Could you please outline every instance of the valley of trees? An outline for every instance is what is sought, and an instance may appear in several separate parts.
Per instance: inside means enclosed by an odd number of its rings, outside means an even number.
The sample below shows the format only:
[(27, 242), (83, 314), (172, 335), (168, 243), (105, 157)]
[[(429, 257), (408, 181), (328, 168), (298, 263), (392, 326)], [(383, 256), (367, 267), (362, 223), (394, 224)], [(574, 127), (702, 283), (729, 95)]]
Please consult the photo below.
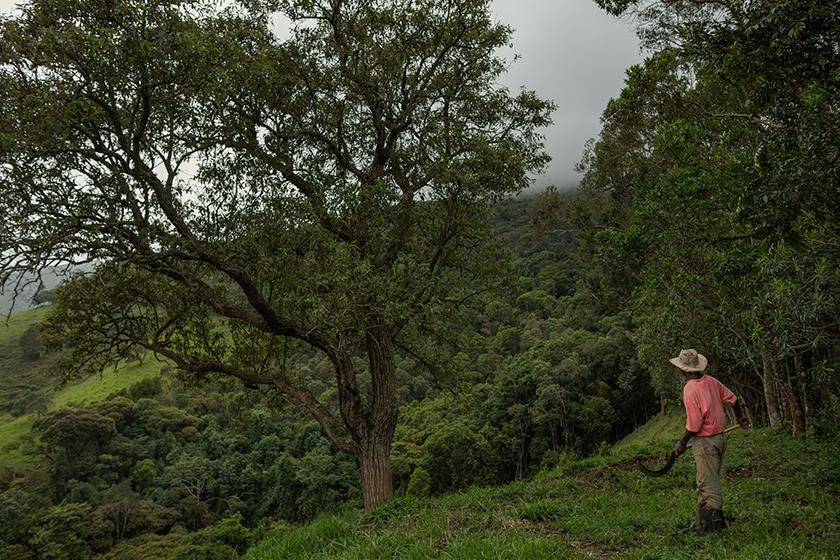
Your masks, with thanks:
[[(432, 495), (520, 479), (579, 457), (598, 453), (663, 409), (678, 409), (682, 379), (666, 361), (682, 348), (695, 347), (711, 359), (712, 371), (741, 396), (754, 424), (778, 427), (801, 437), (835, 437), (840, 415), (838, 364), (840, 293), (840, 7), (825, 0), (681, 0), (639, 4), (625, 0), (596, 0), (612, 14), (633, 13), (650, 56), (628, 72), (625, 88), (604, 110), (602, 135), (585, 148), (580, 192), (513, 197), (546, 162), (540, 131), (549, 125), (552, 104), (525, 90), (516, 96), (494, 84), (505, 63), (493, 54), (510, 39), (510, 30), (492, 21), (486, 0), (244, 2), (220, 10), (199, 2), (122, 2), (39, 0), (2, 25), (0, 60), (0, 210), (7, 219), (0, 236), (0, 281), (65, 263), (95, 263), (96, 268), (51, 291), (49, 320), (15, 340), (15, 356), (72, 380), (153, 353), (172, 364), (153, 377), (98, 402), (52, 410), (36, 386), (0, 399), (4, 413), (38, 415), (30, 435), (16, 445), (29, 461), (0, 471), (0, 557), (46, 559), (235, 559), (272, 524), (305, 522), (323, 512), (352, 506), (372, 510), (396, 494)], [(280, 41), (268, 28), (272, 9), (280, 9), (295, 24), (290, 39)]]
[[(165, 365), (161, 376), (145, 380), (99, 403), (41, 412), (25, 445), (32, 464), (2, 471), (0, 512), (8, 554), (22, 558), (163, 558), (234, 558), (271, 523), (307, 521), (326, 511), (362, 505), (363, 496), (355, 458), (333, 446), (316, 421), (274, 392), (244, 387), (217, 374), (199, 383)], [(396, 361), (397, 398), (401, 411), (391, 452), (396, 493), (422, 496), (443, 493), (475, 485), (502, 484), (590, 453), (630, 432), (660, 408), (647, 374), (636, 359), (628, 314), (596, 315), (587, 296), (574, 288), (578, 283), (574, 238), (565, 231), (549, 231), (540, 223), (542, 201), (526, 199), (497, 205), (490, 221), (510, 255), (507, 291), (479, 296), (463, 309), (463, 320), (437, 346), (448, 358), (447, 369), (433, 372), (415, 357)], [(333, 373), (329, 363), (312, 350), (289, 357), (289, 368), (329, 400)], [(49, 325), (43, 325), (39, 336), (48, 336)], [(55, 312), (65, 305), (59, 298)], [(57, 360), (51, 353), (41, 360)]]

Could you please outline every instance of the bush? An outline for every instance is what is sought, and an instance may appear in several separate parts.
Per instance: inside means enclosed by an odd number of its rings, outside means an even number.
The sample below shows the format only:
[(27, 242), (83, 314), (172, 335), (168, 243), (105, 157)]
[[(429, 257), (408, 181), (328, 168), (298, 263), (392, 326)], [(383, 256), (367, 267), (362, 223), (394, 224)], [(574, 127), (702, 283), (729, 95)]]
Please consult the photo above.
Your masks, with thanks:
[(434, 482), (433, 491), (439, 492), (466, 487), (473, 484), (480, 484), (492, 479), (492, 470), (488, 465), (488, 457), (494, 455), (486, 440), (481, 435), (462, 423), (457, 422), (452, 424), (441, 426), (426, 440), (423, 449), (426, 455), (425, 466)]
[(161, 394), (163, 390), (163, 386), (160, 377), (154, 377), (143, 379), (130, 386), (128, 390), (128, 395), (132, 400), (136, 401), (142, 398), (153, 398)]
[(37, 326), (34, 325), (27, 328), (22, 335), (19, 341), (19, 345), (25, 359), (29, 361), (36, 361), (40, 356), (40, 340)]
[(431, 477), (428, 471), (421, 467), (417, 467), (413, 472), (410, 478), (406, 491), (407, 495), (418, 496), (429, 496), (431, 492)]

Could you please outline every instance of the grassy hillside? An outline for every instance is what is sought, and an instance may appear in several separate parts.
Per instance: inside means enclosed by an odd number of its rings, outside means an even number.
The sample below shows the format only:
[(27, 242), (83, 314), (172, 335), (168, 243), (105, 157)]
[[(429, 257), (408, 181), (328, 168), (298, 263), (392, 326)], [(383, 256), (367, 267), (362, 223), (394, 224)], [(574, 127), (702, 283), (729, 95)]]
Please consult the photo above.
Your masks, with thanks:
[(15, 416), (32, 409), (36, 401), (44, 401), (43, 392), (50, 384), (50, 380), (44, 371), (56, 358), (42, 353), (37, 359), (26, 358), (21, 343), (22, 338), (28, 329), (37, 327), (46, 317), (46, 307), (15, 313), (8, 317), (4, 316), (0, 320), (0, 414), (7, 413)]
[[(143, 364), (132, 364), (120, 367), (118, 371), (110, 368), (98, 376), (94, 376), (74, 384), (70, 384), (54, 393), (49, 409), (52, 410), (73, 404), (81, 404), (99, 401), (112, 394), (129, 387), (140, 380), (158, 375), (163, 364), (153, 359), (146, 359)], [(36, 414), (27, 414), (16, 418), (6, 415), (0, 416), (0, 466), (17, 466), (29, 461), (25, 453), (27, 448), (26, 443), (33, 422), (36, 418)]]
[(0, 406), (6, 413), (0, 413), (0, 465), (12, 466), (26, 463), (27, 438), (36, 415), (32, 413), (17, 415), (8, 412), (25, 407), (20, 401), (37, 399), (42, 402), (44, 409), (53, 410), (64, 406), (98, 401), (143, 379), (157, 375), (164, 364), (151, 358), (145, 359), (142, 364), (135, 362), (122, 365), (119, 369), (109, 368), (97, 376), (64, 385), (59, 385), (59, 380), (49, 375), (49, 367), (55, 363), (56, 355), (42, 354), (38, 359), (30, 360), (25, 358), (19, 341), (26, 330), (41, 323), (46, 318), (47, 308), (39, 308), (12, 314), (7, 321), (0, 322)]
[(27, 458), (24, 453), (25, 449), (24, 441), (29, 434), (34, 419), (34, 415), (26, 415), (16, 418), (6, 415), (0, 416), (0, 466), (18, 466), (26, 462)]
[(51, 409), (58, 408), (72, 404), (81, 404), (100, 401), (112, 394), (129, 387), (138, 381), (158, 375), (165, 364), (148, 356), (142, 363), (134, 362), (121, 365), (118, 369), (108, 368), (99, 375), (90, 377), (77, 383), (71, 384), (56, 392), (52, 400)]
[[(732, 523), (728, 531), (705, 539), (694, 535), (695, 507), (693, 484), (694, 469), (690, 455), (681, 458), (668, 477), (646, 478), (633, 466), (635, 449), (646, 446), (667, 452), (680, 425), (679, 417), (657, 418), (607, 454), (567, 464), (530, 480), (500, 487), (482, 488), (432, 499), (398, 498), (368, 515), (358, 512), (323, 517), (304, 527), (279, 527), (247, 553), (248, 560), (323, 559), (345, 560), (378, 558), (505, 559), (573, 559), (598, 558), (655, 559), (663, 558), (826, 559), (840, 556), (840, 479), (840, 447), (795, 439), (784, 433), (768, 429), (738, 431), (729, 436), (725, 470), (725, 510)], [(654, 433), (652, 444), (641, 441)]]

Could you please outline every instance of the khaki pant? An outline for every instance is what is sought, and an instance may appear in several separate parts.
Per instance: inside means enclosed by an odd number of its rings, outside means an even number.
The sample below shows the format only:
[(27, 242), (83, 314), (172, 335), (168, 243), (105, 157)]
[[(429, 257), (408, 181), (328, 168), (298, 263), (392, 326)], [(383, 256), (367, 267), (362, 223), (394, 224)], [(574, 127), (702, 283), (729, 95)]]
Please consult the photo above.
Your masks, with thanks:
[(692, 446), (693, 454), (696, 466), (696, 474), (698, 506), (713, 509), (722, 509), (723, 501), (720, 471), (726, 447), (723, 433), (708, 437), (695, 437)]

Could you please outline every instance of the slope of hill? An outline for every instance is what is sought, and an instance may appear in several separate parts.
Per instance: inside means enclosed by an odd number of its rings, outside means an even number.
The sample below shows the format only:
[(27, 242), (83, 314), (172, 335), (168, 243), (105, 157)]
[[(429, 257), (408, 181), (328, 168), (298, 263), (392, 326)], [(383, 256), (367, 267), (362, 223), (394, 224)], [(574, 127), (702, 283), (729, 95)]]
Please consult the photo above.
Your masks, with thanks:
[[(0, 414), (5, 413), (16, 416), (46, 404), (45, 391), (51, 383), (45, 371), (52, 363), (55, 357), (46, 354), (41, 350), (35, 328), (46, 318), (46, 307), (14, 313), (0, 320)], [(27, 340), (26, 335), (32, 335)]]
[[(47, 290), (52, 290), (70, 274), (57, 268), (48, 268), (42, 271), (40, 278), (32, 275), (24, 275), (17, 295), (15, 295), (15, 288), (17, 277), (13, 277), (6, 285), (0, 287), (0, 314), (7, 315), (12, 311), (17, 313), (32, 309), (38, 305), (32, 299), (40, 289)], [(75, 267), (73, 271), (87, 271), (90, 267)]]
[(110, 368), (96, 376), (62, 385), (59, 379), (50, 376), (50, 369), (55, 363), (57, 356), (39, 350), (37, 357), (27, 358), (21, 340), (28, 329), (35, 329), (46, 318), (47, 308), (40, 308), (13, 313), (8, 319), (0, 324), (0, 465), (19, 465), (26, 461), (26, 454), (32, 450), (27, 438), (37, 413), (76, 403), (96, 402), (143, 379), (157, 375), (164, 364), (151, 358), (122, 365), (117, 370)]
[(307, 526), (277, 528), (247, 553), (248, 560), (408, 558), (485, 559), (682, 558), (807, 559), (836, 558), (840, 547), (840, 449), (836, 444), (793, 439), (784, 432), (768, 429), (735, 432), (729, 437), (724, 486), (730, 528), (721, 534), (704, 538), (693, 535), (695, 508), (693, 486), (694, 466), (689, 456), (682, 457), (668, 476), (648, 479), (635, 469), (633, 458), (637, 449), (647, 448), (665, 453), (679, 433), (680, 419), (659, 417), (606, 454), (568, 463), (529, 480), (505, 486), (481, 488), (433, 499), (402, 497), (367, 515), (357, 512), (322, 517)]

